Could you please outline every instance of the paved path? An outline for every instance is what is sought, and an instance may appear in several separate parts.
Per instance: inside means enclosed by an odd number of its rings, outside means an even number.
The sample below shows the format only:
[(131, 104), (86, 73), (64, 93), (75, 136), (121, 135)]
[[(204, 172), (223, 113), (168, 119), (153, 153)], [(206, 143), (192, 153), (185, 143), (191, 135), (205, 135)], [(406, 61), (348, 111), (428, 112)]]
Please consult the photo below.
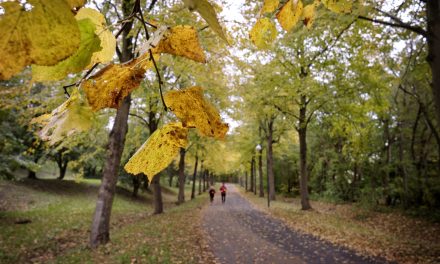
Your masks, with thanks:
[(387, 263), (383, 260), (373, 259), (357, 255), (354, 251), (334, 245), (328, 242), (320, 240), (310, 235), (301, 234), (291, 229), (280, 221), (269, 216), (253, 208), (249, 202), (239, 194), (235, 186), (227, 184), (228, 192), (225, 205), (221, 203), (221, 198), (218, 191), (212, 204), (204, 210), (202, 220), (204, 231), (208, 234), (207, 239), (211, 249), (217, 259), (222, 263), (228, 264), (233, 263), (274, 263), (278, 264), (307, 263)]

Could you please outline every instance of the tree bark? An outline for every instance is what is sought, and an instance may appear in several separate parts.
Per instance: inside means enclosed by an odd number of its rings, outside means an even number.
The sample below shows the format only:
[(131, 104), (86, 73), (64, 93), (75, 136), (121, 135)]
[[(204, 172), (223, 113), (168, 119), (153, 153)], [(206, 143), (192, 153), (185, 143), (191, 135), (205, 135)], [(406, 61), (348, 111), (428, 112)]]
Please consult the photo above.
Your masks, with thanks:
[(202, 191), (202, 185), (203, 169), (203, 164), (204, 160), (202, 158), (201, 162), (201, 166), (199, 174), (199, 179), (198, 190), (198, 194), (201, 195)]
[(195, 187), (197, 172), (198, 160), (198, 156), (196, 155), (195, 165), (193, 177), (192, 188), (191, 196), (191, 200), (195, 198)]
[(300, 107), (299, 124), (298, 132), (299, 136), (300, 152), (300, 182), (301, 204), (301, 210), (307, 210), (311, 209), (311, 206), (309, 200), (308, 186), (307, 157), (307, 142), (306, 138), (307, 128), (306, 114), (307, 108), (306, 103), (306, 96), (301, 96), (302, 107)]
[(132, 194), (133, 197), (136, 198), (138, 197), (138, 192), (141, 185), (141, 184), (140, 180), (138, 176), (132, 176), (133, 191)]
[(385, 198), (385, 204), (388, 206), (391, 202), (391, 198), (389, 192), (389, 177), (391, 158), (391, 138), (389, 128), (389, 121), (387, 118), (383, 123), (384, 128), (385, 148), (385, 167), (382, 181), (383, 183), (383, 194)]
[(203, 192), (207, 191), (206, 190), (206, 177), (207, 171), (205, 168), (205, 171), (203, 173)]
[(248, 188), (248, 174), (246, 170), (245, 172), (245, 189), (247, 192)]
[[(123, 101), (121, 105), (117, 111), (113, 126), (109, 136), (108, 148), (107, 150), (108, 156), (104, 168), (102, 181), (100, 187), (95, 211), (92, 223), (89, 243), (91, 248), (96, 248), (98, 245), (107, 243), (110, 239), (109, 230), (112, 204), (116, 187), (118, 173), (122, 154), (125, 142), (125, 138), (128, 128), (128, 118), (131, 101), (131, 97), (129, 94)], [(120, 58), (121, 63), (129, 61), (133, 58), (132, 45), (132, 38), (129, 34), (134, 23), (130, 21), (124, 24), (122, 35), (122, 44)], [(129, 16), (134, 6), (134, 2), (129, 0), (122, 1), (122, 9), (125, 19)]]
[(118, 109), (113, 127), (110, 135), (108, 147), (108, 155), (103, 172), (103, 177), (99, 191), (97, 203), (92, 224), (90, 238), (90, 246), (95, 249), (98, 245), (107, 243), (110, 239), (109, 232), (112, 204), (116, 187), (118, 172), (123, 149), (125, 141), (125, 137), (127, 130), (127, 123), (131, 97), (128, 95), (124, 100), (121, 107)]
[(185, 176), (184, 172), (185, 162), (185, 157), (186, 151), (184, 148), (180, 148), (180, 152), (179, 169), (179, 176), (178, 181), (179, 185), (178, 198), (177, 204), (181, 204), (185, 202), (185, 196), (184, 192), (185, 184)]
[(253, 156), (251, 160), (250, 177), (250, 186), (248, 191), (253, 192), (254, 188), (254, 172), (255, 160)]
[(63, 180), (65, 176), (67, 168), (68, 162), (69, 161), (62, 152), (63, 150), (59, 151), (56, 156), (56, 160), (59, 170), (59, 177), (56, 179), (60, 180)]
[(269, 199), (273, 201), (276, 200), (275, 193), (275, 182), (273, 170), (273, 129), (274, 119), (270, 119), (268, 123), (267, 132), (267, 174), (269, 182)]
[(153, 177), (151, 184), (153, 190), (154, 200), (154, 210), (153, 214), (159, 214), (163, 213), (163, 201), (161, 192), (160, 179), (160, 175), (155, 175), (157, 176)]
[(427, 29), (428, 55), (427, 60), (430, 66), (432, 74), (432, 89), (436, 108), (437, 124), (440, 124), (440, 0), (430, 0), (426, 2), (427, 16)]
[(263, 178), (263, 173), (262, 156), (262, 147), (260, 147), (259, 152), (258, 161), (259, 179), (259, 197), (264, 197), (264, 193)]

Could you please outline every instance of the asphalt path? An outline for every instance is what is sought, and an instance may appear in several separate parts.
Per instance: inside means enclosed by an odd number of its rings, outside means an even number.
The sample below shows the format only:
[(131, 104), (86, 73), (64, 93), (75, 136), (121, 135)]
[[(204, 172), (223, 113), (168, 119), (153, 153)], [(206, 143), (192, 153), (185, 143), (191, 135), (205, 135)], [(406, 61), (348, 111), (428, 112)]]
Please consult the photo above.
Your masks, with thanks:
[(241, 196), (234, 185), (226, 185), (228, 189), (225, 203), (221, 203), (221, 198), (218, 190), (213, 203), (203, 210), (202, 226), (210, 249), (219, 263), (274, 263), (278, 264), (307, 263), (324, 263), (328, 264), (335, 263), (388, 263), (384, 260), (360, 255), (352, 250), (332, 244), (330, 242), (321, 240), (311, 235), (301, 233), (291, 229), (281, 221), (270, 216), (254, 208), (248, 200)]

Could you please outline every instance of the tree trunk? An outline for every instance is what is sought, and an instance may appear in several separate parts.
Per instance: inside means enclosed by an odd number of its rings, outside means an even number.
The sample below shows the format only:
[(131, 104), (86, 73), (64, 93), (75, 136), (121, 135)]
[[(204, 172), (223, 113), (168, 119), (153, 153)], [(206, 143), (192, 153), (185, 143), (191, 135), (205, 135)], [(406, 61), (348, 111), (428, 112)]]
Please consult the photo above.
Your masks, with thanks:
[(201, 160), (201, 166), (199, 174), (198, 192), (199, 195), (201, 195), (202, 191), (202, 183), (203, 171), (204, 173), (203, 168), (203, 164), (204, 160)]
[(152, 214), (159, 214), (163, 213), (163, 203), (161, 191), (160, 180), (160, 175), (157, 175), (153, 177), (151, 184), (153, 190), (154, 200), (154, 213)]
[(36, 177), (36, 172), (31, 170), (28, 170), (28, 177), (26, 178), (31, 179), (35, 180), (39, 178)]
[(138, 176), (132, 176), (133, 191), (132, 194), (133, 197), (136, 198), (138, 197), (138, 192), (141, 185), (141, 184), (140, 180)]
[(306, 114), (306, 110), (307, 110), (305, 102), (306, 100), (305, 96), (302, 96), (301, 99), (302, 105), (300, 108), (299, 125), (298, 132), (299, 136), (300, 152), (300, 184), (301, 204), (302, 210), (307, 210), (311, 209), (311, 206), (309, 200), (308, 186), (307, 159), (307, 146), (306, 135), (307, 131)]
[(108, 147), (108, 155), (103, 172), (103, 177), (99, 191), (97, 203), (91, 229), (90, 240), (90, 246), (95, 249), (98, 245), (107, 243), (110, 239), (109, 232), (112, 204), (116, 187), (118, 172), (123, 149), (125, 141), (125, 137), (127, 130), (127, 122), (131, 98), (129, 94), (124, 100), (122, 106), (118, 109), (113, 127), (110, 135)]
[(264, 193), (263, 178), (263, 173), (262, 156), (262, 146), (259, 150), (258, 162), (259, 178), (259, 197), (264, 197)]
[(195, 187), (197, 172), (198, 160), (198, 156), (196, 155), (195, 165), (193, 177), (192, 188), (191, 196), (191, 200), (195, 198)]
[(253, 165), (254, 173), (253, 171), (254, 177), (254, 184), (253, 184), (254, 186), (253, 191), (255, 196), (257, 193), (257, 166), (256, 162), (255, 157), (253, 157), (254, 167)]
[(168, 180), (169, 184), (169, 187), (172, 187), (172, 185), (174, 174), (172, 171), (169, 175), (169, 182)]
[(388, 207), (389, 206), (391, 202), (391, 198), (389, 192), (389, 175), (390, 171), (391, 155), (391, 138), (389, 128), (389, 120), (387, 119), (383, 121), (384, 128), (385, 148), (385, 167), (382, 181), (383, 183), (383, 194), (385, 199), (385, 203)]
[(251, 160), (250, 177), (250, 186), (248, 191), (253, 192), (254, 188), (254, 172), (255, 160), (253, 156)]
[[(109, 230), (112, 204), (116, 187), (118, 173), (122, 154), (125, 142), (125, 138), (128, 128), (128, 118), (131, 101), (131, 97), (129, 94), (123, 101), (121, 106), (117, 111), (113, 126), (109, 136), (108, 148), (107, 152), (108, 156), (104, 167), (102, 181), (100, 187), (95, 211), (92, 223), (89, 243), (92, 248), (96, 248), (98, 245), (107, 243), (110, 239)], [(125, 23), (122, 33), (122, 43), (120, 59), (121, 63), (129, 61), (133, 58), (132, 47), (132, 38), (129, 34), (134, 23), (130, 21)], [(134, 2), (129, 0), (122, 1), (122, 9), (125, 19), (129, 16), (134, 6)]]
[(245, 172), (245, 189), (247, 192), (248, 188), (248, 174), (246, 170)]
[(179, 184), (178, 199), (177, 203), (180, 204), (184, 203), (185, 199), (184, 189), (185, 187), (185, 176), (184, 172), (185, 162), (185, 157), (186, 151), (184, 148), (180, 148), (180, 152), (179, 169), (179, 175), (178, 182)]
[(269, 199), (273, 201), (274, 200), (276, 199), (275, 194), (275, 182), (273, 170), (273, 126), (274, 120), (272, 119), (268, 122), (267, 147), (267, 174), (269, 182)]
[(69, 160), (64, 156), (63, 155), (61, 151), (58, 153), (57, 154), (57, 163), (59, 170), (59, 177), (56, 179), (61, 180), (63, 180), (65, 176), (67, 168), (68, 162)]
[(203, 192), (207, 191), (206, 190), (206, 177), (207, 171), (206, 169), (203, 173)]
[(440, 124), (440, 0), (430, 0), (426, 1), (427, 11), (427, 28), (428, 34), (427, 38), (428, 46), (428, 55), (427, 60), (430, 66), (432, 74), (432, 89), (436, 108), (437, 124)]

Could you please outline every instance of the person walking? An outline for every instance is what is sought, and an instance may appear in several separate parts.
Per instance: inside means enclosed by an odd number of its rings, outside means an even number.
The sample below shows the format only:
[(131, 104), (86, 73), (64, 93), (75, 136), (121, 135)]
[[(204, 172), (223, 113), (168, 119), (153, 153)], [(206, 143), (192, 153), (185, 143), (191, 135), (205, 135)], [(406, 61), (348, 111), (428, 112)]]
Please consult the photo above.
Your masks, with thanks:
[(220, 188), (222, 203), (225, 203), (226, 197), (226, 193), (227, 189), (224, 182)]
[(209, 189), (210, 200), (211, 204), (214, 200), (214, 198), (215, 192), (216, 192), (214, 187), (211, 185)]

